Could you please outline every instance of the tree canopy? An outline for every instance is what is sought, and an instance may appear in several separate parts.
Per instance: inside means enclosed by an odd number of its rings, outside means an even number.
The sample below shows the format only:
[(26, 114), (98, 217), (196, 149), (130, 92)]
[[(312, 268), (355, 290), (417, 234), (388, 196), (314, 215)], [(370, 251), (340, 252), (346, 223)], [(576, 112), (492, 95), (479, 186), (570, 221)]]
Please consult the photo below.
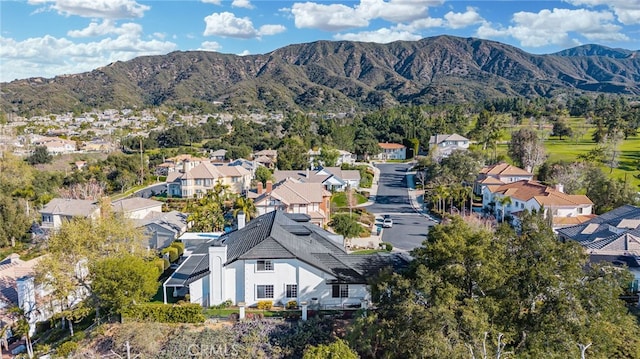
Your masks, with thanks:
[(585, 253), (578, 244), (558, 242), (544, 217), (538, 214), (524, 214), (520, 232), (503, 225), (494, 231), (467, 223), (460, 217), (452, 217), (449, 222), (434, 227), (421, 247), (412, 252), (414, 259), (406, 273), (383, 272), (374, 282), (372, 296), (378, 306), (377, 310), (357, 319), (348, 336), (351, 345), (363, 358), (382, 358), (503, 357), (546, 358), (580, 357), (580, 348), (591, 344), (587, 350), (588, 357), (600, 358), (621, 357), (640, 358), (640, 328), (619, 297), (630, 280), (630, 274), (625, 270), (608, 266), (588, 265)]

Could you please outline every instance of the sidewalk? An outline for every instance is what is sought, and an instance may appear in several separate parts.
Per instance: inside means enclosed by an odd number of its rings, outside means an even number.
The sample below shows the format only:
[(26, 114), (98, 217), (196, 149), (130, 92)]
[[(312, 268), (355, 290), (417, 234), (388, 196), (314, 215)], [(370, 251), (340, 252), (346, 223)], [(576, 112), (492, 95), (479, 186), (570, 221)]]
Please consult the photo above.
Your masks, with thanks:
[(413, 177), (415, 176), (415, 172), (407, 172), (407, 179), (408, 195), (410, 199), (410, 202), (415, 212), (428, 219), (437, 223), (440, 221), (430, 215), (429, 211), (424, 205), (424, 200), (423, 198), (424, 194), (424, 190), (419, 190), (415, 189), (414, 184), (415, 183)]

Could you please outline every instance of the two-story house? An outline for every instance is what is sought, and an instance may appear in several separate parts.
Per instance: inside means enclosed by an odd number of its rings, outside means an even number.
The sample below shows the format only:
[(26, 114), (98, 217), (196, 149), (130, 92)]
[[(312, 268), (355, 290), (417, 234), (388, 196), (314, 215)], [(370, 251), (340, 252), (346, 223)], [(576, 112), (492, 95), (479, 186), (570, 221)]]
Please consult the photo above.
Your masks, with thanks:
[(453, 151), (458, 150), (466, 150), (469, 148), (470, 140), (458, 134), (438, 134), (430, 137), (429, 142), (429, 148), (433, 155), (435, 159), (440, 159), (449, 156)]
[(485, 186), (483, 192), (483, 208), (491, 212), (498, 218), (513, 217), (514, 225), (518, 225), (518, 214), (523, 211), (539, 211), (544, 208), (545, 215), (552, 216), (553, 229), (584, 222), (592, 218), (592, 202), (586, 195), (572, 195), (562, 192), (562, 186), (550, 187), (535, 181), (523, 180), (506, 184), (493, 186)]
[(360, 182), (360, 172), (357, 170), (343, 170), (339, 167), (320, 167), (319, 169), (313, 170), (303, 170), (299, 171), (291, 170), (278, 170), (274, 171), (274, 177), (277, 183), (290, 178), (300, 182), (309, 183), (320, 183), (329, 191), (343, 191), (348, 187), (358, 189)]
[(503, 162), (483, 167), (479, 172), (473, 188), (474, 194), (478, 195), (482, 195), (484, 187), (491, 184), (492, 186), (505, 184), (525, 180), (529, 181), (533, 179), (533, 174), (521, 168)]
[(240, 166), (231, 166), (225, 165), (217, 166), (208, 161), (205, 161), (192, 168), (185, 168), (180, 172), (169, 172), (167, 179), (167, 191), (169, 195), (184, 198), (195, 198), (200, 197), (208, 191), (213, 189), (218, 182), (228, 187), (233, 193), (242, 193), (246, 191), (250, 188), (252, 176), (251, 172)]
[(327, 231), (309, 222), (309, 217), (301, 214), (289, 214), (279, 210), (267, 213), (252, 220), (245, 225), (239, 224), (239, 229), (210, 240), (197, 247), (190, 255), (163, 284), (165, 299), (173, 293), (188, 292), (190, 301), (205, 306), (217, 305), (229, 299), (233, 304), (244, 303), (248, 306), (256, 305), (260, 301), (270, 301), (276, 305), (284, 305), (290, 301), (305, 302), (316, 308), (357, 308), (371, 299), (366, 279), (387, 265), (398, 268), (408, 265), (408, 261), (403, 255), (395, 254), (350, 255), (345, 251), (342, 237)]
[(330, 218), (330, 203), (331, 193), (327, 191), (321, 183), (304, 183), (291, 178), (288, 178), (274, 185), (270, 182), (267, 182), (266, 189), (263, 190), (262, 183), (258, 183), (257, 196), (254, 200), (255, 207), (258, 215), (260, 215), (277, 210), (281, 210), (288, 213), (304, 214), (309, 216), (311, 223), (321, 226), (326, 225)]
[(50, 201), (39, 211), (40, 213), (42, 222), (41, 227), (46, 230), (57, 229), (62, 226), (63, 221), (70, 220), (74, 217), (83, 217), (97, 219), (100, 214), (100, 204), (94, 200), (83, 200), (73, 199), (55, 198)]
[[(342, 164), (346, 164), (353, 165), (356, 161), (356, 155), (350, 152), (342, 150), (338, 150), (338, 156), (336, 160), (336, 166), (341, 166)], [(315, 164), (317, 159), (321, 152), (321, 149), (315, 150), (312, 149), (308, 151), (309, 162), (312, 169)], [(323, 163), (318, 164), (321, 166), (327, 165)]]
[(378, 143), (379, 147), (381, 148), (381, 152), (377, 154), (374, 158), (378, 160), (405, 160), (407, 152), (406, 146), (396, 143)]

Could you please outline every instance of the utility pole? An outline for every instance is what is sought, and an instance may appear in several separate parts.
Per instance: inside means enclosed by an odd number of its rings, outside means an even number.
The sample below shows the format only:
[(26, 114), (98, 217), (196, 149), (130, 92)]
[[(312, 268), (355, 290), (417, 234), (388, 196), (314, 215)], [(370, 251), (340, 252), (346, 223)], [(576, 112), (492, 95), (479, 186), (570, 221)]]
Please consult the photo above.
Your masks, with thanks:
[(140, 183), (141, 185), (144, 184), (144, 160), (143, 153), (142, 140), (142, 136), (140, 136), (139, 139), (140, 154), (141, 168), (141, 174)]

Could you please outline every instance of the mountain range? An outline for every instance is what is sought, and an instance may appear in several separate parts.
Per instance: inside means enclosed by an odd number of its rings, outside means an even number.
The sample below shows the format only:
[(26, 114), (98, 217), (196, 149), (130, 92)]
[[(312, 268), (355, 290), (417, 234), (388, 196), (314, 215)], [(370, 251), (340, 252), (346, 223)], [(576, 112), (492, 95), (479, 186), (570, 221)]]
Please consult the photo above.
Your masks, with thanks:
[(164, 55), (138, 57), (129, 61), (112, 63), (89, 72), (50, 78), (31, 78), (2, 84), (0, 106), (7, 112), (30, 113), (41, 111), (46, 113), (97, 108), (140, 108), (164, 105), (194, 107), (220, 104), (226, 108), (241, 111), (299, 109), (310, 111), (343, 111), (355, 108), (375, 108), (407, 103), (416, 104), (457, 103), (509, 96), (551, 96), (558, 93), (596, 92), (640, 95), (640, 52), (594, 45), (585, 45), (550, 54), (538, 55), (498, 42), (473, 38), (463, 38), (443, 35), (414, 41), (400, 41), (384, 44), (344, 41), (320, 41), (286, 46), (266, 54), (242, 56), (202, 51), (174, 52)]

